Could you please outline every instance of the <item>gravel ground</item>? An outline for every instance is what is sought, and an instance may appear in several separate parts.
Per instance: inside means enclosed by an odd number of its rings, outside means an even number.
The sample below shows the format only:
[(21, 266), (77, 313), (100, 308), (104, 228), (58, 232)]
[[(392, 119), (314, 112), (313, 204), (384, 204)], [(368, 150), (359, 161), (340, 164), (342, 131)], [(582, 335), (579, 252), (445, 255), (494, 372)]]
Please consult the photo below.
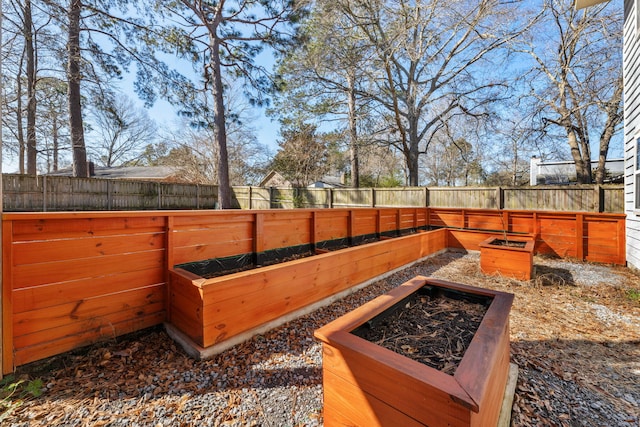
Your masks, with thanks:
[(512, 292), (516, 295), (511, 317), (512, 360), (520, 369), (512, 415), (512, 426), (640, 426), (640, 303), (628, 292), (640, 290), (640, 277), (623, 268), (536, 258), (537, 278), (529, 282), (483, 276), (478, 270), (479, 255), (448, 252), (414, 265), (330, 305), (235, 347), (207, 361), (192, 361), (159, 327), (20, 368), (17, 375), (25, 379), (42, 378), (45, 390), (40, 397), (27, 400), (2, 424), (15, 426), (322, 426), (322, 373), (321, 346), (313, 337), (314, 330), (356, 307), (419, 274)]

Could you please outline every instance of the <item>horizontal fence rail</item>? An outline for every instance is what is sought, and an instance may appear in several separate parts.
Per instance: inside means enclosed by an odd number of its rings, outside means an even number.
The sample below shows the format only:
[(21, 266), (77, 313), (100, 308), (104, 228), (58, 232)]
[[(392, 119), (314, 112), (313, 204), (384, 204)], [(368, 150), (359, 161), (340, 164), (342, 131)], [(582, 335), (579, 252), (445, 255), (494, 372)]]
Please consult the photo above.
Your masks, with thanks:
[(443, 208), (402, 208), (303, 209), (287, 210), (237, 210), (126, 212), (5, 213), (2, 217), (3, 282), (2, 287), (3, 329), (3, 372), (11, 372), (14, 367), (98, 341), (159, 324), (177, 314), (168, 312), (169, 298), (185, 297), (167, 293), (168, 271), (176, 265), (202, 260), (248, 254), (361, 236), (384, 236), (397, 230), (419, 230), (431, 228), (448, 228), (447, 247), (478, 251), (478, 242), (502, 230), (536, 237), (536, 252), (597, 262), (625, 264), (625, 216), (621, 214)]
[[(238, 186), (232, 187), (233, 208), (259, 210), (264, 209), (382, 207), (426, 207), (492, 209), (601, 212), (618, 213), (624, 212), (624, 191), (622, 185), (573, 185), (565, 186), (509, 187), (413, 187), (391, 188), (289, 188)], [(3, 208), (8, 212), (127, 210), (211, 209), (217, 207), (217, 186), (142, 181), (19, 175), (5, 174), (3, 178)]]

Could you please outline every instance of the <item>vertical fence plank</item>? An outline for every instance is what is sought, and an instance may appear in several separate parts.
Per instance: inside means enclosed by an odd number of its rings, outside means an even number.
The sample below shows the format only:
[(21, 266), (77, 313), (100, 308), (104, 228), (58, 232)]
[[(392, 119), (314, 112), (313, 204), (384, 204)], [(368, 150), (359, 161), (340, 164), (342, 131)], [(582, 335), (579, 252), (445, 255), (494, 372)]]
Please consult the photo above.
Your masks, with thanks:
[(264, 242), (264, 213), (256, 213), (254, 220), (254, 252), (257, 253), (263, 252), (265, 247)]
[(175, 265), (174, 254), (174, 216), (171, 215), (164, 217), (165, 225), (165, 264), (167, 267), (164, 272), (166, 286), (165, 287), (164, 309), (167, 317), (167, 321), (171, 322), (172, 316), (171, 309), (172, 305), (170, 304), (171, 298), (170, 277), (170, 269)]

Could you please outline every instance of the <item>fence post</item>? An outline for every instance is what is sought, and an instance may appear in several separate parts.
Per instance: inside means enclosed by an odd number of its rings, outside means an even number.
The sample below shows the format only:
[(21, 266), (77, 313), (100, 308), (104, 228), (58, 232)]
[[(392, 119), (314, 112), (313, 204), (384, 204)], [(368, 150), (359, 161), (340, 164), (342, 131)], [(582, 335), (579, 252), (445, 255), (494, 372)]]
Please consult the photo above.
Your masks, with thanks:
[(497, 209), (504, 209), (505, 204), (504, 197), (504, 190), (502, 187), (498, 186), (496, 189), (496, 191)]
[(375, 189), (372, 187), (370, 190), (371, 207), (375, 207), (376, 206), (375, 195)]
[(43, 181), (43, 203), (42, 207), (44, 213), (45, 212), (47, 211), (47, 177), (46, 175), (42, 177)]
[(200, 190), (201, 192), (200, 186), (199, 184), (196, 184), (196, 209), (200, 210)]
[(111, 180), (107, 180), (107, 206), (108, 210), (112, 210), (113, 206), (112, 199), (112, 190), (113, 192), (112, 186), (112, 182)]
[(355, 215), (353, 209), (349, 209), (348, 216), (347, 230), (348, 238), (349, 245), (353, 245), (354, 229), (355, 219)]
[(156, 183), (157, 188), (158, 202), (158, 209), (162, 209), (162, 198), (161, 196), (162, 188), (160, 183)]
[(425, 203), (424, 205), (425, 207), (429, 207), (429, 192), (428, 187), (424, 187), (424, 199)]
[(254, 218), (253, 243), (253, 253), (254, 261), (256, 265), (260, 265), (262, 261), (262, 253), (264, 250), (264, 214), (260, 213), (255, 213)]
[(252, 208), (252, 186), (249, 186), (248, 189), (248, 199), (249, 197), (248, 204), (248, 209), (251, 210)]
[(316, 249), (317, 237), (317, 211), (314, 209), (311, 214), (310, 221), (310, 231), (311, 249), (314, 253)]
[(330, 188), (328, 190), (328, 207), (329, 209), (333, 208), (333, 190), (334, 189)]
[(594, 186), (595, 198), (595, 205), (594, 207), (596, 211), (597, 212), (601, 213), (605, 211), (605, 203), (604, 190), (601, 185), (597, 184)]

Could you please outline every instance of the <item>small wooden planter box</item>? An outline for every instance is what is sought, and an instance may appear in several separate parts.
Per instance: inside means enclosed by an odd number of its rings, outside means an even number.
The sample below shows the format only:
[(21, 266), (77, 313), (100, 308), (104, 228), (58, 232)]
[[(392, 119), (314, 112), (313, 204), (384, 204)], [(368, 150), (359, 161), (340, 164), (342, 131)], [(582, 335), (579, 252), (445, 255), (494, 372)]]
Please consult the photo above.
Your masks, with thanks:
[[(495, 426), (498, 419), (509, 370), (509, 313), (514, 298), (511, 294), (472, 287), (418, 276), (316, 331), (315, 336), (323, 342), (324, 422), (326, 426), (349, 425), (378, 426)], [(449, 289), (464, 293), (492, 297), (492, 302), (454, 374), (449, 375), (349, 333), (423, 287), (430, 286)]]
[(508, 237), (509, 242), (519, 242), (525, 245), (522, 247), (515, 247), (495, 244), (496, 241), (504, 240), (503, 238), (494, 236), (487, 239), (480, 243), (480, 265), (482, 273), (493, 275), (500, 275), (514, 278), (520, 280), (530, 280), (534, 276), (533, 259), (533, 255), (535, 243), (532, 237)]

